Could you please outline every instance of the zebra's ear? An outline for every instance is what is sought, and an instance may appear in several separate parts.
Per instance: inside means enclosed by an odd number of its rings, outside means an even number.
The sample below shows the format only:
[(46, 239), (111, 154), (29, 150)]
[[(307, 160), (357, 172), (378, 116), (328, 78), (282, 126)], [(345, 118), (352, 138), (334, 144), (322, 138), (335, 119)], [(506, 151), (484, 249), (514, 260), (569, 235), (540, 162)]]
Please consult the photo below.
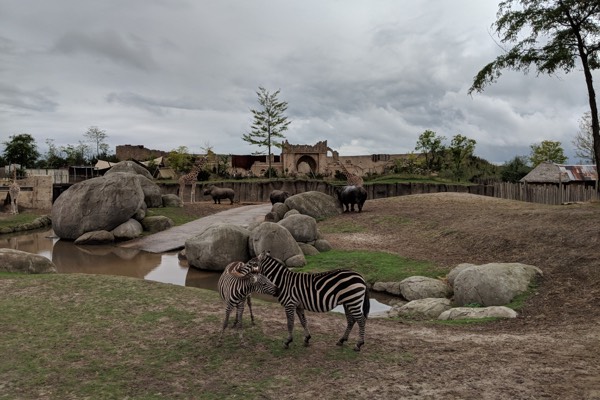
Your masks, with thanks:
[(258, 276), (256, 275), (252, 275), (251, 279), (252, 283), (257, 283), (258, 281)]

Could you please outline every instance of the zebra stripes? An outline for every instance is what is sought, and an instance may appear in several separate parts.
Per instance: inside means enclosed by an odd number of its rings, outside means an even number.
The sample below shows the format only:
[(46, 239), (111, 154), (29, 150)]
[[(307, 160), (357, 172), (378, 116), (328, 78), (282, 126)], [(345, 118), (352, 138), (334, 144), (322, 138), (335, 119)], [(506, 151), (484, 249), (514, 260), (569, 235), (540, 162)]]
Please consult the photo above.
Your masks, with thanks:
[(354, 350), (359, 351), (364, 342), (365, 327), (370, 307), (368, 292), (364, 278), (356, 272), (345, 269), (341, 269), (319, 273), (298, 273), (290, 270), (278, 260), (270, 256), (270, 252), (263, 251), (259, 256), (249, 262), (251, 265), (258, 262), (262, 274), (272, 281), (281, 290), (277, 300), (284, 306), (287, 318), (288, 337), (284, 343), (286, 349), (293, 340), (294, 313), (297, 314), (305, 332), (304, 344), (308, 346), (311, 336), (307, 326), (304, 310), (319, 312), (327, 312), (339, 305), (343, 305), (347, 322), (347, 327), (344, 334), (336, 344), (341, 345), (348, 340), (349, 335), (355, 323), (359, 324), (359, 338)]
[(278, 288), (267, 278), (258, 272), (258, 268), (242, 262), (232, 262), (226, 266), (218, 281), (218, 290), (226, 305), (225, 313), (225, 317), (222, 328), (220, 338), (227, 327), (230, 314), (233, 309), (237, 308), (236, 319), (233, 326), (238, 326), (241, 333), (242, 325), (242, 317), (245, 301), (247, 301), (250, 312), (252, 324), (254, 324), (254, 318), (252, 310), (250, 297), (251, 293), (256, 292), (268, 294), (276, 297), (279, 293)]

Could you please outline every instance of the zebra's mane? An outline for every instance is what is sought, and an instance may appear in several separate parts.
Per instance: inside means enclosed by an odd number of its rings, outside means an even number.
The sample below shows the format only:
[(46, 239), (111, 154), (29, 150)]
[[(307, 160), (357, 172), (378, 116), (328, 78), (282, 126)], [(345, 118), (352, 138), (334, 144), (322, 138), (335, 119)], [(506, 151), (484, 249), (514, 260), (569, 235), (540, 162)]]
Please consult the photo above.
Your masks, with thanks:
[(342, 271), (355, 272), (353, 271), (348, 269), (340, 268), (332, 270), (317, 272), (297, 272), (290, 269), (280, 260), (274, 257), (273, 257), (269, 254), (267, 254), (265, 260), (274, 261), (277, 263), (280, 268), (284, 268), (292, 272), (296, 273), (307, 274), (318, 277), (320, 276), (324, 276)]

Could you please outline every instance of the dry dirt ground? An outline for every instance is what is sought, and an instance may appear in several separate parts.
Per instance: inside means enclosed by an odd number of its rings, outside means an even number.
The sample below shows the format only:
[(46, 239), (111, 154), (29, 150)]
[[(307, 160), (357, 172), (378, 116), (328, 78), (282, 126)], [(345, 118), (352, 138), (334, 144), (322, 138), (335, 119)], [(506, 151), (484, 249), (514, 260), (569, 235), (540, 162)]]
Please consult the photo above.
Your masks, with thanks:
[[(408, 258), (432, 261), (449, 270), (459, 263), (518, 262), (534, 265), (542, 269), (544, 278), (534, 295), (528, 300), (516, 319), (488, 323), (450, 326), (430, 322), (372, 319), (367, 322), (366, 341), (355, 369), (343, 371), (334, 381), (326, 374), (306, 385), (294, 398), (305, 398), (508, 399), (600, 399), (600, 203), (550, 206), (453, 193), (439, 193), (407, 196), (367, 201), (362, 213), (347, 213), (318, 223), (322, 231), (335, 232), (350, 224), (359, 227), (359, 233), (326, 233), (326, 237), (336, 249), (361, 249), (391, 252)], [(331, 318), (324, 314), (309, 313), (307, 317), (313, 338), (310, 352), (294, 360), (292, 372), (312, 369), (335, 370), (335, 365), (316, 365), (325, 361), (316, 355), (332, 346), (322, 338), (332, 334)], [(235, 207), (203, 202), (185, 206), (186, 212), (198, 217)], [(261, 314), (264, 325), (285, 336), (284, 315)], [(390, 355), (384, 364), (369, 357), (370, 353)], [(356, 328), (349, 339), (356, 340)]]
[[(410, 362), (399, 362), (397, 369), (378, 369), (377, 363), (369, 363), (356, 388), (368, 398), (446, 398), (533, 399), (542, 398), (565, 399), (600, 399), (600, 222), (600, 203), (550, 206), (455, 193), (440, 193), (407, 196), (367, 201), (362, 213), (347, 213), (318, 223), (322, 230), (333, 231), (350, 223), (361, 227), (360, 233), (338, 233), (325, 235), (335, 249), (361, 249), (391, 252), (413, 259), (428, 260), (450, 269), (459, 263), (518, 262), (539, 266), (545, 275), (543, 281), (516, 319), (482, 324), (451, 326), (422, 322), (368, 320), (365, 351), (375, 348), (391, 355), (401, 350), (410, 355)], [(323, 329), (320, 314), (310, 313), (308, 322), (315, 334)], [(203, 209), (205, 203), (194, 206), (185, 205), (189, 212), (211, 212)]]

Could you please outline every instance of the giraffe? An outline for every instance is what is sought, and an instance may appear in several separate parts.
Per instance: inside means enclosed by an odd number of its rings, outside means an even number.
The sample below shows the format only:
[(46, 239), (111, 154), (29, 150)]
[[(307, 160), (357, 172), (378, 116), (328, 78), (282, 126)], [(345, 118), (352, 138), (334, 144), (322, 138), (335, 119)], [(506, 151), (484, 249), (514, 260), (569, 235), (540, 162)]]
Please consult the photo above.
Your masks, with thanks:
[(207, 157), (200, 157), (193, 166), (190, 172), (186, 174), (181, 176), (178, 180), (179, 186), (179, 195), (183, 203), (183, 196), (186, 185), (191, 185), (190, 202), (193, 203), (195, 202), (195, 192), (198, 172), (199, 173), (207, 162)]
[(11, 201), (11, 213), (14, 214), (18, 214), (18, 207), (17, 200), (20, 193), (20, 187), (16, 179), (16, 167), (13, 171), (13, 182), (10, 184), (9, 189), (9, 193)]
[(353, 186), (362, 187), (363, 185), (363, 181), (362, 177), (359, 176), (348, 171), (341, 161), (337, 160), (342, 170), (342, 172), (345, 176), (347, 180), (347, 185), (349, 186)]

